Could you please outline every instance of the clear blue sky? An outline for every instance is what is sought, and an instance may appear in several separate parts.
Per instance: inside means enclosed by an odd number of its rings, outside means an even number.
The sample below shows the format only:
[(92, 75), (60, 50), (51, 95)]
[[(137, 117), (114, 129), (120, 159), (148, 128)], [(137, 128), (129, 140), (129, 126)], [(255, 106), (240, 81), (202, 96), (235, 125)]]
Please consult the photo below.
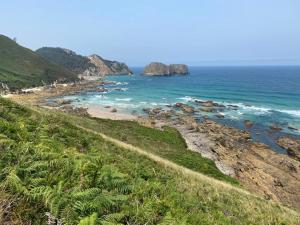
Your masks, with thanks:
[(132, 66), (141, 66), (151, 61), (161, 61), (167, 63), (186, 63), (190, 65), (226, 65), (257, 64), (300, 64), (300, 0), (111, 0), (20, 0), (1, 0), (0, 9), (0, 33), (12, 37), (17, 37), (18, 42), (34, 50), (43, 46), (56, 46), (68, 48), (85, 55), (96, 53), (106, 58), (123, 61)]

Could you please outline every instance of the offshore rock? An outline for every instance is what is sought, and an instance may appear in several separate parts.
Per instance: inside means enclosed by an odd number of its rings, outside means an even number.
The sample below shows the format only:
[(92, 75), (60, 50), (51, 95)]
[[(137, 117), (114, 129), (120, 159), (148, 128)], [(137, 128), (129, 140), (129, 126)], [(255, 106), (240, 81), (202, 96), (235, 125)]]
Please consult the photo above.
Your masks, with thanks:
[(141, 74), (148, 76), (159, 76), (174, 75), (178, 74), (185, 75), (189, 73), (189, 71), (187, 65), (181, 64), (176, 64), (166, 65), (162, 63), (158, 62), (155, 62), (151, 63), (145, 67), (143, 73)]

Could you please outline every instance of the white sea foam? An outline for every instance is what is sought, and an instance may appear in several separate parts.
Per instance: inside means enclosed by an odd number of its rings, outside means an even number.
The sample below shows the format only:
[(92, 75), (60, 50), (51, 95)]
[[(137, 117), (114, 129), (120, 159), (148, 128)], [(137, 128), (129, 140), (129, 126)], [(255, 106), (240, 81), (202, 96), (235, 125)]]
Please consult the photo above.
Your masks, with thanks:
[(180, 97), (176, 99), (182, 100), (186, 102), (190, 102), (194, 100), (194, 98), (190, 96), (183, 96), (185, 97)]
[(286, 113), (293, 116), (298, 117), (300, 117), (300, 110), (278, 110), (279, 112)]
[(129, 83), (127, 82), (116, 82), (116, 85), (127, 85)]
[(229, 105), (235, 105), (239, 107), (237, 111), (239, 115), (241, 111), (246, 112), (252, 113), (256, 115), (269, 114), (267, 113), (278, 112), (285, 113), (290, 115), (294, 117), (300, 117), (300, 110), (287, 110), (272, 108), (263, 107), (250, 105), (246, 105), (242, 103), (226, 103), (224, 102), (222, 103), (228, 106)]
[(116, 101), (124, 101), (128, 102), (132, 100), (132, 98), (115, 98)]
[(108, 97), (104, 95), (95, 95), (95, 98), (107, 99)]

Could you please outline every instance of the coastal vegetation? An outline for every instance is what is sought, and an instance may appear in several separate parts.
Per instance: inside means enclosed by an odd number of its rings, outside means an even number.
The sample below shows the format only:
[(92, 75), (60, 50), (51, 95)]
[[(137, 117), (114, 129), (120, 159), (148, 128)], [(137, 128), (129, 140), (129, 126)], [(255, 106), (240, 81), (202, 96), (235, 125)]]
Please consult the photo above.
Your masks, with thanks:
[(79, 117), (70, 119), (70, 122), (76, 121), (76, 124), (105, 134), (125, 142), (142, 148), (150, 152), (167, 159), (177, 164), (201, 173), (206, 174), (217, 179), (226, 181), (234, 184), (238, 184), (237, 180), (225, 175), (218, 170), (213, 161), (202, 157), (199, 153), (193, 152), (187, 149), (185, 141), (177, 130), (170, 127), (166, 127), (162, 130), (155, 129), (144, 126), (135, 121), (119, 121), (107, 119), (95, 118), (81, 118)]
[(12, 90), (52, 83), (52, 82), (57, 81), (63, 82), (66, 81), (75, 81), (78, 79), (76, 74), (64, 68), (50, 62), (36, 53), (28, 49), (21, 46), (14, 41), (4, 35), (0, 35), (0, 82), (8, 86), (9, 89)]
[[(174, 147), (178, 145), (172, 153), (186, 148), (182, 139), (174, 130), (167, 128), (163, 131), (154, 131), (149, 128), (144, 128), (133, 122), (124, 122), (81, 118), (42, 109), (24, 107), (0, 97), (0, 224), (78, 224), (82, 225), (109, 224), (297, 224), (300, 218), (299, 213), (275, 203), (259, 198), (236, 186), (229, 184), (236, 182), (211, 174), (205, 173), (224, 181), (219, 181), (201, 174), (197, 176), (180, 166), (176, 169), (168, 167), (172, 161), (197, 171), (206, 172), (201, 166), (197, 169), (182, 162), (177, 161), (168, 154), (158, 153), (163, 150), (170, 151)], [(152, 158), (117, 143), (110, 138), (104, 138), (99, 134), (105, 131), (107, 127), (115, 129), (105, 133), (109, 136), (120, 139), (120, 143), (129, 143), (140, 147), (156, 156), (160, 161), (153, 161)], [(123, 129), (123, 137), (117, 130)], [(204, 160), (197, 163), (210, 164)], [(143, 144), (137, 140), (143, 140)]]

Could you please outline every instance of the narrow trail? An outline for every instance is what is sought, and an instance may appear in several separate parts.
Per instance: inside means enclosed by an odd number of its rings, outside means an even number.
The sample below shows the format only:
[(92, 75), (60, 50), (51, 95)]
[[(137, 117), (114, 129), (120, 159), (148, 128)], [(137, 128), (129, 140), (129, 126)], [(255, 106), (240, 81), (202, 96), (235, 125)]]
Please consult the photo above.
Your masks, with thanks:
[(234, 186), (230, 184), (207, 176), (189, 169), (185, 167), (179, 165), (168, 160), (151, 153), (143, 149), (124, 142), (114, 138), (108, 136), (104, 134), (85, 127), (78, 125), (74, 125), (78, 128), (101, 137), (105, 140), (112, 143), (117, 146), (137, 153), (144, 156), (161, 165), (178, 172), (186, 176), (186, 177), (193, 178), (199, 181), (205, 181), (212, 184), (220, 186), (224, 188), (230, 189), (244, 194), (256, 196), (244, 189)]

